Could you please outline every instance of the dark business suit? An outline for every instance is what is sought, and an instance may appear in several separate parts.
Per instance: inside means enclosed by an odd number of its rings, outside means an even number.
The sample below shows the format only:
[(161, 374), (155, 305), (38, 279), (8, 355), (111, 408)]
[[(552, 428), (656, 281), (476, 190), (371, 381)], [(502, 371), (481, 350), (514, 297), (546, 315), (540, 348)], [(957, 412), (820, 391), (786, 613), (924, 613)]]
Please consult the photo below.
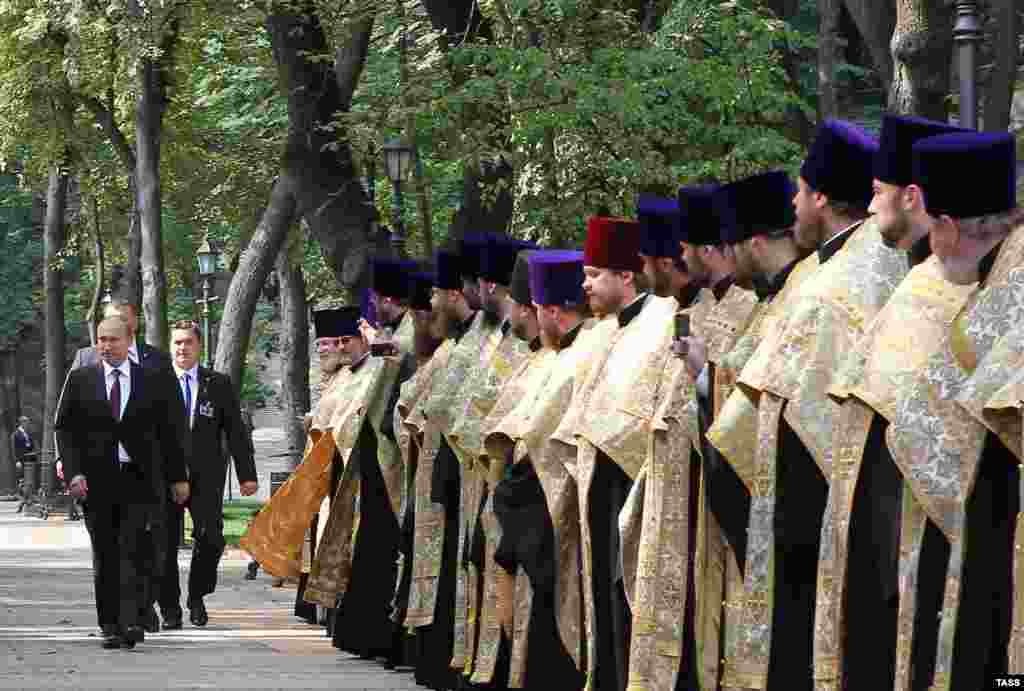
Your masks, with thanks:
[[(162, 378), (168, 396), (173, 397), (175, 389), (175, 380), (171, 357), (168, 353), (142, 342), (136, 345), (137, 364), (145, 370), (152, 372)], [(147, 575), (146, 594), (144, 606), (148, 608), (157, 598), (156, 590), (149, 581), (149, 574), (157, 571), (154, 565), (164, 563), (168, 549), (164, 537), (166, 531), (160, 528), (146, 542), (145, 558), (149, 564), (146, 571)], [(77, 350), (69, 371), (85, 367), (98, 365), (100, 361), (99, 355), (95, 347), (90, 346)], [(155, 511), (148, 522), (151, 526), (164, 520), (166, 511)], [(179, 408), (175, 422), (183, 434), (188, 424)], [(103, 621), (111, 621), (115, 616), (108, 616), (101, 610), (100, 615), (101, 626)], [(94, 574), (99, 578), (99, 568), (94, 562)], [(72, 476), (65, 474), (65, 478), (70, 482)], [(58, 455), (60, 456), (60, 447), (58, 438)]]
[[(108, 631), (127, 630), (138, 625), (139, 610), (145, 599), (146, 524), (163, 505), (171, 484), (185, 480), (186, 451), (184, 444), (183, 418), (176, 400), (169, 396), (166, 381), (159, 372), (148, 371), (138, 365), (130, 365), (130, 392), (120, 420), (115, 419), (107, 396), (105, 368), (99, 364), (70, 371), (58, 407), (55, 428), (67, 480), (83, 474), (89, 486), (83, 506), (93, 546), (97, 609), (101, 627)], [(131, 459), (131, 464), (122, 464), (118, 456), (119, 442)]]
[[(251, 438), (241, 415), (240, 405), (229, 377), (205, 368), (198, 368), (198, 382), (191, 383), (195, 406), (191, 428), (185, 436), (190, 460), (188, 468), (191, 494), (188, 507), (193, 520), (193, 549), (188, 585), (188, 601), (210, 594), (215, 590), (218, 564), (225, 547), (223, 535), (223, 495), (228, 462), (223, 441), (234, 460), (239, 483), (257, 480)], [(182, 529), (184, 509), (173, 504), (168, 507), (167, 536), (167, 550), (159, 586), (159, 602), (164, 618), (181, 615), (177, 548)], [(179, 386), (178, 403), (184, 413), (185, 409)]]

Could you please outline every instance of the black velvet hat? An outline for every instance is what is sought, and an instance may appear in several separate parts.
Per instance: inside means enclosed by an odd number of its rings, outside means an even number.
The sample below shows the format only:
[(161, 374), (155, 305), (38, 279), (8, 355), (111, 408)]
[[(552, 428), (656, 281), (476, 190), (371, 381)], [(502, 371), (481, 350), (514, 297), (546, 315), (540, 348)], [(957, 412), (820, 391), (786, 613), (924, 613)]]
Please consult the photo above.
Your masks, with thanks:
[(875, 155), (878, 150), (878, 143), (867, 131), (847, 121), (828, 119), (819, 127), (816, 137), (800, 170), (800, 175), (811, 188), (832, 200), (855, 204), (867, 208), (873, 195), (872, 183), (874, 176), (873, 168)]
[(639, 223), (632, 220), (607, 217), (593, 217), (588, 220), (587, 233), (584, 249), (584, 264), (598, 268), (620, 271), (640, 272), (644, 266), (639, 256), (640, 238)]
[(480, 270), (479, 277), (484, 280), (504, 286), (510, 285), (517, 255), (521, 250), (530, 249), (537, 249), (535, 244), (511, 238), (501, 237), (493, 237), (488, 240), (481, 253)]
[(512, 275), (510, 287), (510, 295), (514, 301), (521, 305), (529, 307), (533, 304), (529, 275), (529, 258), (540, 250), (532, 249), (524, 249), (519, 251), (516, 257), (515, 264)]
[(409, 276), (417, 267), (415, 262), (408, 260), (402, 260), (380, 257), (371, 260), (373, 290), (380, 295), (397, 299), (405, 299), (409, 292)]
[(318, 310), (313, 313), (316, 338), (337, 338), (345, 336), (359, 336), (358, 323), (361, 317), (360, 308), (349, 306), (335, 309)]
[(637, 203), (637, 215), (640, 225), (641, 234), (640, 245), (640, 254), (650, 257), (676, 257), (680, 255), (679, 238), (680, 210), (678, 200), (664, 198), (649, 194), (640, 194)]
[(582, 285), (584, 278), (583, 268), (585, 255), (580, 251), (549, 250), (532, 252), (529, 258), (529, 278), (532, 301), (540, 305), (575, 305), (583, 303), (585, 299)]
[(903, 187), (910, 185), (912, 180), (912, 150), (915, 142), (925, 138), (949, 133), (969, 131), (943, 123), (916, 117), (884, 114), (879, 141), (879, 148), (874, 161), (874, 178), (882, 182)]
[(463, 290), (463, 281), (462, 258), (458, 254), (445, 250), (440, 250), (436, 252), (435, 263), (436, 270), (435, 279), (435, 287), (444, 290)]
[(913, 183), (921, 187), (924, 193), (926, 210), (932, 216), (948, 215), (953, 218), (970, 218), (1006, 212), (1016, 208), (1016, 147), (1014, 137), (1007, 133), (964, 132), (937, 136), (920, 140), (913, 145)]
[(412, 273), (409, 277), (409, 307), (414, 310), (431, 311), (431, 302), (432, 290), (435, 280), (432, 274), (420, 271)]
[(692, 245), (718, 245), (720, 241), (720, 220), (714, 209), (713, 195), (720, 185), (685, 186), (680, 188), (677, 196), (680, 212), (679, 240)]
[(792, 201), (795, 191), (792, 181), (784, 171), (767, 171), (724, 186), (715, 196), (716, 209), (722, 221), (721, 238), (724, 244), (737, 244), (755, 236), (788, 229), (795, 223), (795, 213)]

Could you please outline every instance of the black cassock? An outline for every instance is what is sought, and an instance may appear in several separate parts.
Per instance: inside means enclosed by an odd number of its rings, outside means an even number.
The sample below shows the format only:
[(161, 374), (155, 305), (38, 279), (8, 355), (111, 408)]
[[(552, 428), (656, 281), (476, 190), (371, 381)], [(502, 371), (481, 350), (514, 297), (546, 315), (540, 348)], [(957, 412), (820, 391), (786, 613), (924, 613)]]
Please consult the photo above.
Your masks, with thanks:
[(359, 526), (353, 551), (350, 582), (336, 612), (333, 633), (333, 643), (335, 647), (367, 658), (390, 655), (393, 635), (393, 624), (390, 617), (397, 569), (396, 561), (399, 541), (399, 525), (392, 508), (377, 457), (378, 442), (368, 420), (364, 421), (348, 463), (357, 463), (355, 471), (359, 479)]
[[(528, 691), (554, 690), (577, 691), (582, 688), (585, 680), (562, 641), (556, 621), (556, 593), (557, 571), (555, 538), (550, 514), (541, 485), (531, 462), (526, 458), (510, 468), (507, 477), (495, 487), (493, 498), (494, 511), (502, 533), (494, 555), (496, 563), (511, 574), (521, 569), (528, 579), (533, 592), (533, 600), (526, 628), (526, 661), (522, 687)], [(509, 642), (503, 639), (502, 644), (506, 671)]]

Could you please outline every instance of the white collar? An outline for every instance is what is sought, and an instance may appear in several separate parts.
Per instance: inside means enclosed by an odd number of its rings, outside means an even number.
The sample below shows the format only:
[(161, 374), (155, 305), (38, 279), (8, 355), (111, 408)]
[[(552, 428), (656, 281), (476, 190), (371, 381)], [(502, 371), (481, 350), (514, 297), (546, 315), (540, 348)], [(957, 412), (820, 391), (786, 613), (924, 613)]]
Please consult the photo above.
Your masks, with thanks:
[(188, 370), (184, 370), (180, 369), (177, 365), (174, 365), (174, 369), (177, 377), (180, 380), (183, 375), (188, 374), (190, 378), (190, 382), (198, 381), (198, 363)]
[(121, 364), (116, 367), (112, 366), (105, 361), (102, 361), (105, 376), (109, 377), (112, 371), (116, 369), (124, 376), (130, 376), (130, 361), (127, 357)]

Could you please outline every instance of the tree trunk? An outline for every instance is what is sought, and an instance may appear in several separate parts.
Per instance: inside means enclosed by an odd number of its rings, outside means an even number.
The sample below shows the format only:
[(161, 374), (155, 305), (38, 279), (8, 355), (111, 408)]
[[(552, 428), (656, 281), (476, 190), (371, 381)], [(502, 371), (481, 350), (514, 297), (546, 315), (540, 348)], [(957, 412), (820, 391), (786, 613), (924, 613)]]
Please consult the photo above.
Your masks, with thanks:
[(296, 218), (296, 201), (288, 182), (280, 177), (274, 184), (267, 207), (259, 224), (242, 256), (230, 284), (218, 333), (214, 370), (229, 375), (237, 391), (241, 388), (242, 373), (257, 302), (266, 280), (283, 245), (289, 229)]
[[(463, 197), (450, 225), (449, 239), (461, 238), (466, 232), (479, 228), (485, 228), (498, 232), (505, 232), (510, 224), (513, 211), (513, 200), (511, 192), (513, 173), (512, 167), (503, 160), (478, 162), (474, 160), (464, 163), (463, 182)], [(487, 203), (483, 191), (486, 187), (496, 185), (500, 179), (505, 182), (493, 203)]]
[(945, 101), (949, 89), (952, 42), (952, 17), (950, 7), (942, 0), (896, 0), (896, 23), (891, 43), (894, 71), (889, 101), (889, 109), (897, 113), (915, 115), (941, 121), (947, 120)]
[(286, 246), (278, 254), (276, 271), (280, 287), (281, 326), (280, 339), (282, 402), (281, 410), (282, 422), (288, 449), (291, 454), (289, 461), (293, 469), (301, 461), (306, 439), (302, 416), (310, 410), (310, 384), (309, 380), (310, 358), (309, 325), (306, 292), (302, 268), (291, 263)]
[(0, 351), (0, 497), (9, 497), (15, 494), (17, 487), (15, 468), (15, 460), (11, 440), (16, 424), (16, 418), (19, 407), (15, 394), (17, 386), (17, 366), (16, 361), (17, 349), (11, 348)]
[(163, 115), (165, 103), (160, 66), (152, 59), (142, 59), (138, 67), (140, 91), (136, 107), (137, 193), (141, 241), (141, 267), (143, 294), (143, 313), (145, 317), (145, 340), (150, 345), (167, 351), (169, 344), (169, 335), (167, 325), (167, 292), (162, 239), (162, 203), (160, 173), (160, 153)]
[(1017, 64), (1019, 33), (1016, 0), (991, 0), (991, 12), (995, 29), (992, 39), (994, 62), (987, 87), (984, 92), (983, 119), (984, 130), (992, 132), (1005, 132), (1009, 128), (1012, 102), (1017, 72)]
[(87, 315), (87, 323), (91, 344), (96, 345), (96, 330), (99, 319), (105, 272), (105, 266), (104, 247), (100, 233), (98, 204), (95, 197), (92, 198), (92, 206), (93, 234), (95, 263), (95, 278), (96, 282), (91, 303)]
[(887, 93), (891, 90), (894, 69), (891, 43), (895, 27), (896, 0), (845, 0), (845, 4), (864, 41), (879, 76)]
[(842, 9), (842, 0), (818, 0), (819, 27), (818, 44), (818, 115), (819, 121), (836, 117), (838, 110), (838, 96), (835, 79), (838, 50), (840, 16)]
[[(44, 225), (45, 356), (45, 392), (40, 479), (43, 489), (49, 493), (54, 484), (54, 420), (65, 373), (65, 343), (63, 278), (58, 255), (64, 247), (66, 239), (65, 220), (67, 193), (69, 180), (67, 172), (55, 163), (51, 168), (49, 175)], [(26, 473), (26, 477), (31, 481), (30, 474)]]

